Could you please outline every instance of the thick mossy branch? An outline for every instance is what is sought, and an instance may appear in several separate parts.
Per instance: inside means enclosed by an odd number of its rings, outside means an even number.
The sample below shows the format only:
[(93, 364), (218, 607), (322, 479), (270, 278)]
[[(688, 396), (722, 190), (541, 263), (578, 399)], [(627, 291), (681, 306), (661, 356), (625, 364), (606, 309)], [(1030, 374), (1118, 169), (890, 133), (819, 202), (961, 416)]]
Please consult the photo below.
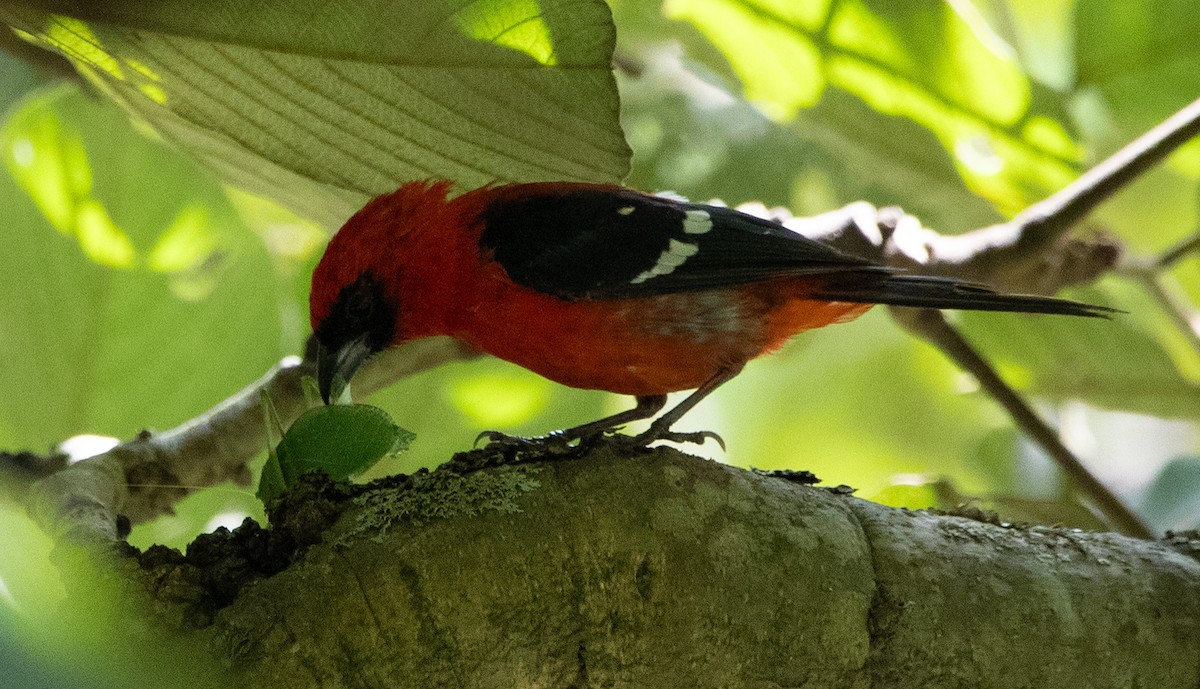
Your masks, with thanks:
[(321, 492), (322, 500), (346, 500), (338, 510), (319, 510), (331, 524), (319, 543), (294, 551), (290, 567), (260, 578), (204, 617), (213, 621), (201, 630), (183, 632), (233, 670), (236, 685), (260, 687), (584, 687), (1029, 687), (1200, 686), (1200, 563), (1183, 547), (1052, 527), (1010, 528), (963, 518), (887, 508), (830, 491), (702, 460), (667, 449), (626, 457), (606, 446), (576, 460), (474, 470), (459, 460), (418, 481), (413, 476), (365, 489)]

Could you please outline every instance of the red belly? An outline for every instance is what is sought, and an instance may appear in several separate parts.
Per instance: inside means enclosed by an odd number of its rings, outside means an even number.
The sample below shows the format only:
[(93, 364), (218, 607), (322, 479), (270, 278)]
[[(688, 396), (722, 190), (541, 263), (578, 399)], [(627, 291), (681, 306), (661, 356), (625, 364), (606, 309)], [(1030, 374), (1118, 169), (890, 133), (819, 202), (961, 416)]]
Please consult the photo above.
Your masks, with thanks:
[(654, 395), (696, 388), (719, 372), (736, 367), (765, 352), (771, 351), (800, 331), (851, 319), (866, 311), (870, 305), (810, 301), (787, 296), (804, 292), (802, 281), (778, 281), (744, 289), (675, 294), (626, 300), (568, 302), (517, 287), (501, 287), (468, 309), (464, 320), (454, 328), (457, 337), (484, 351), (517, 364), (564, 385), (639, 396)]

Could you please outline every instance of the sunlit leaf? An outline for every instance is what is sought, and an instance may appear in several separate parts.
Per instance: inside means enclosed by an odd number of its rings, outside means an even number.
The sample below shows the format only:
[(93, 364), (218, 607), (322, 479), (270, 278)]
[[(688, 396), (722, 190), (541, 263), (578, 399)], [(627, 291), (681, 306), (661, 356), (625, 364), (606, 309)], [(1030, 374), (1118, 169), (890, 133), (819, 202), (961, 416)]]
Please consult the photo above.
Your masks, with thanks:
[[(238, 224), (218, 184), (175, 151), (136, 132), (122, 113), (99, 105), (70, 88), (39, 93), (14, 111), (0, 133), (0, 153), (6, 174), (0, 174), (0, 205), (4, 210), (4, 248), (0, 256), (0, 358), (20, 364), (6, 366), (0, 380), (0, 442), (38, 449), (85, 431), (127, 438), (141, 428), (167, 428), (204, 410), (256, 378), (283, 354), (279, 328), (280, 305), (270, 276), (271, 264), (258, 240)], [(207, 290), (178, 296), (175, 284), (185, 273), (162, 273), (150, 265), (179, 218), (202, 209), (209, 222), (186, 231), (205, 246), (189, 255), (202, 261), (185, 272), (189, 280), (205, 282)], [(27, 160), (45, 176), (24, 176), (22, 162)]]
[(1014, 48), (1026, 72), (1038, 82), (1058, 91), (1066, 90), (1073, 77), (1073, 11), (1077, 0), (985, 0), (968, 3), (955, 3), (958, 8), (978, 8), (989, 27), (997, 32), (1005, 42)]
[(449, 388), (449, 398), (453, 406), (481, 428), (492, 429), (509, 428), (526, 423), (543, 411), (550, 398), (551, 383), (544, 379), (512, 371), (466, 377), (460, 377), (452, 382)]
[[(691, 22), (718, 47), (742, 83), (746, 95), (774, 118), (785, 122), (814, 106), (834, 88), (853, 95), (882, 115), (906, 118), (931, 132), (968, 186), (1006, 212), (1013, 212), (1073, 179), (1079, 153), (1059, 125), (1048, 139), (1048, 126), (1062, 111), (1034, 111), (1033, 89), (1011, 50), (969, 4), (927, 0), (900, 4), (854, 0), (830, 4), (821, 23), (782, 13), (770, 2), (725, 0), (670, 0), (664, 7), (669, 16)], [(1042, 126), (1031, 129), (1025, 126), (1027, 117), (1040, 117)], [(822, 12), (824, 3), (797, 3)], [(828, 123), (838, 130), (837, 120)]]
[(923, 509), (933, 507), (941, 507), (936, 487), (932, 481), (923, 481), (911, 480), (904, 482), (896, 482), (869, 496), (864, 496), (873, 501), (894, 507), (910, 509)]
[(134, 112), (236, 184), (271, 197), (326, 225), (336, 226), (373, 195), (395, 188), (402, 181), (431, 177), (451, 177), (467, 189), (494, 181), (561, 179), (618, 182), (628, 170), (628, 152), (617, 122), (617, 96), (611, 73), (613, 31), (607, 7), (599, 0), (487, 0), (465, 4), (448, 0), (340, 3), (294, 0), (246, 3), (229, 0), (206, 4), (203, 12), (174, 3), (149, 3), (127, 0), (94, 4), (45, 2), (0, 2), (0, 16), (32, 39), (69, 57), (83, 73)]

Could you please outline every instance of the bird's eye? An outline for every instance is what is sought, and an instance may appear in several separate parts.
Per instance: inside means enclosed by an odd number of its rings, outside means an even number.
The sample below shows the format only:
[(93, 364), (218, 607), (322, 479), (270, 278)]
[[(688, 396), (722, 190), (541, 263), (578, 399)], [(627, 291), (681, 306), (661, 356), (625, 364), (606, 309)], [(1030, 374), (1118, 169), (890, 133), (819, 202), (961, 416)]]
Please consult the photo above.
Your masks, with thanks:
[(374, 300), (371, 294), (364, 292), (356, 292), (347, 303), (347, 314), (355, 321), (360, 322), (369, 320), (374, 308)]
[(365, 334), (370, 336), (372, 346), (377, 349), (386, 346), (393, 338), (397, 320), (395, 300), (387, 295), (384, 284), (368, 270), (363, 272), (351, 283), (342, 288), (330, 308), (329, 315), (321, 325), (324, 342), (345, 342)]

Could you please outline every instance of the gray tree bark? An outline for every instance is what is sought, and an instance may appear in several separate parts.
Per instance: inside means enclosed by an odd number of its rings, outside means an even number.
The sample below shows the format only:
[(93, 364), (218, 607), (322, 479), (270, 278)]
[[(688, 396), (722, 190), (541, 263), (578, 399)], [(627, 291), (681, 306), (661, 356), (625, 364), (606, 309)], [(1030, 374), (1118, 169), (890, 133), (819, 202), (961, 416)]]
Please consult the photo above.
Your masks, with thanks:
[[(884, 507), (845, 494), (690, 457), (668, 449), (626, 457), (605, 446), (584, 459), (473, 470), (444, 468), (361, 493), (347, 503), (329, 486), (308, 495), (280, 521), (332, 524), (282, 572), (255, 580), (186, 639), (213, 654), (247, 687), (656, 687), (901, 687), (1200, 688), (1200, 535), (1159, 542), (1039, 526), (1025, 528)], [(173, 576), (165, 565), (150, 569), (160, 600)]]

